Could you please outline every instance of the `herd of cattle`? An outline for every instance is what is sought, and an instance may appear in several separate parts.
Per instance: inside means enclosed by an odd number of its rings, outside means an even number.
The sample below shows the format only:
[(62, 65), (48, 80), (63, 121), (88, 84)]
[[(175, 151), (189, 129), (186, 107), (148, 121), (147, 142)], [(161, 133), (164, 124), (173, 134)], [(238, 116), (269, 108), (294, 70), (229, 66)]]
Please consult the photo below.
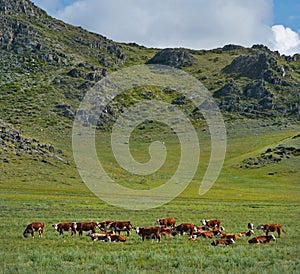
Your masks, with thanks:
[[(101, 222), (63, 222), (51, 225), (61, 235), (65, 232), (70, 231), (72, 236), (78, 232), (79, 236), (83, 235), (83, 231), (88, 232), (87, 236), (91, 237), (92, 241), (121, 242), (126, 242), (126, 237), (120, 234), (122, 231), (127, 233), (127, 237), (131, 235), (131, 230), (134, 229), (137, 235), (141, 237), (143, 241), (146, 239), (153, 239), (160, 242), (162, 236), (173, 236), (187, 234), (191, 236), (188, 240), (195, 241), (199, 238), (215, 238), (211, 244), (211, 245), (216, 246), (221, 245), (225, 246), (234, 244), (236, 240), (240, 240), (244, 237), (251, 237), (254, 232), (254, 227), (252, 223), (248, 223), (248, 231), (239, 232), (235, 234), (231, 233), (224, 233), (225, 229), (221, 224), (221, 220), (201, 220), (202, 225), (198, 226), (191, 223), (181, 223), (180, 225), (176, 225), (176, 218), (165, 218), (156, 220), (155, 225), (157, 226), (143, 227), (133, 227), (130, 221), (121, 221), (108, 220)], [(251, 244), (269, 243), (271, 241), (277, 240), (273, 234), (269, 235), (269, 232), (277, 232), (278, 238), (280, 238), (281, 232), (285, 232), (282, 228), (281, 224), (261, 224), (256, 227), (257, 230), (261, 230), (266, 234), (251, 238), (247, 241)], [(24, 238), (30, 235), (34, 238), (34, 233), (37, 232), (40, 238), (43, 235), (45, 226), (43, 222), (35, 222), (28, 224), (23, 233)], [(100, 232), (96, 232), (97, 228)]]

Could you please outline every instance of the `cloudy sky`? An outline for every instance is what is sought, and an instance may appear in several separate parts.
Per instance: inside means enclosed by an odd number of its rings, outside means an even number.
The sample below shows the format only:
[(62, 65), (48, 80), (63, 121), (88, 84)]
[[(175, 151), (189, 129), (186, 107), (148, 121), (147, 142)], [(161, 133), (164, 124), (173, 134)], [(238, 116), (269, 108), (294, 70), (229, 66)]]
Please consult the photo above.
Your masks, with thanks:
[(255, 44), (264, 44), (273, 50), (278, 50), (281, 54), (292, 55), (300, 52), (300, 1), (287, 0), (178, 0), (31, 0), (38, 6), (44, 9), (50, 15), (69, 23), (103, 35), (110, 39), (121, 42), (134, 42), (149, 47), (185, 47), (195, 49), (210, 49), (223, 46), (227, 44), (236, 44), (249, 47)]

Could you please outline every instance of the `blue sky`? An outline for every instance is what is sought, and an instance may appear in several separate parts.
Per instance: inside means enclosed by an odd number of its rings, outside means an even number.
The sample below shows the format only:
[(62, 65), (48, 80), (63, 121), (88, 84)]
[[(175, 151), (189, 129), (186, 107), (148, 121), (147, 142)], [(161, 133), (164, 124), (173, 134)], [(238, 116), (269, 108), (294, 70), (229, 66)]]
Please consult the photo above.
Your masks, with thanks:
[(281, 54), (292, 55), (300, 52), (300, 1), (288, 0), (216, 0), (212, 1), (208, 0), (104, 0), (32, 0), (35, 4), (43, 9), (52, 16), (69, 23), (103, 35), (116, 41), (123, 42), (133, 42), (150, 47), (184, 47), (196, 49), (210, 49), (223, 46), (227, 44), (237, 44), (250, 47), (254, 44), (264, 44), (273, 50), (278, 50)]

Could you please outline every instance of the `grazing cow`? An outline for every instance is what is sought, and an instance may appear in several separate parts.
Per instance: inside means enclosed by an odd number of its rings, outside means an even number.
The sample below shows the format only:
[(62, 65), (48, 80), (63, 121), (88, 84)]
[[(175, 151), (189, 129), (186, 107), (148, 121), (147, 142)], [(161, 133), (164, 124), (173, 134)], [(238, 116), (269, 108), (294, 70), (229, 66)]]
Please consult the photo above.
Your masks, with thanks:
[(156, 239), (157, 242), (160, 242), (161, 238), (161, 234), (160, 236), (161, 231), (161, 227), (136, 227), (135, 229), (137, 234), (142, 237), (143, 242), (145, 238), (146, 239)]
[(241, 237), (235, 234), (230, 234), (220, 233), (220, 234), (215, 237), (217, 237), (223, 239), (225, 238), (228, 239), (241, 240)]
[(254, 227), (253, 223), (248, 222), (250, 223), (248, 223), (248, 228), (249, 230), (253, 230), (254, 228)]
[(258, 244), (263, 243), (265, 244), (270, 242), (271, 241), (275, 241), (276, 239), (274, 235), (268, 235), (266, 236), (258, 236), (253, 238), (248, 241), (249, 244)]
[(29, 224), (28, 224), (25, 229), (23, 233), (23, 236), (27, 238), (30, 233), (33, 239), (34, 237), (34, 232), (38, 232), (40, 238), (41, 237), (42, 237), (43, 232), (44, 228), (44, 223), (42, 222), (33, 222)]
[(161, 219), (157, 219), (155, 223), (156, 224), (161, 225), (163, 227), (168, 227), (166, 226), (175, 227), (176, 225), (176, 219), (174, 218), (165, 218)]
[(259, 229), (263, 230), (266, 234), (267, 236), (269, 232), (273, 232), (277, 231), (278, 235), (278, 238), (280, 238), (281, 231), (285, 233), (286, 233), (282, 228), (281, 224), (262, 224), (260, 225), (257, 226), (258, 231)]
[(210, 244), (213, 246), (223, 245), (227, 246), (235, 243), (234, 239), (230, 238), (231, 239), (225, 239), (215, 240)]
[(178, 234), (183, 235), (185, 233), (189, 235), (193, 235), (196, 230), (196, 226), (195, 228), (194, 224), (190, 223), (183, 223), (177, 226), (172, 229), (172, 235), (176, 236), (174, 235)]
[(252, 235), (253, 233), (254, 235), (254, 230), (250, 229), (246, 232), (240, 232), (238, 235), (242, 237), (248, 236), (248, 237)]
[(214, 226), (212, 230), (213, 231), (217, 231), (222, 232), (220, 231), (225, 231), (225, 228), (222, 226), (217, 226), (219, 225), (215, 226)]
[(118, 222), (116, 221), (112, 222), (107, 225), (107, 229), (109, 229), (114, 233), (112, 234), (116, 234), (117, 231), (119, 235), (121, 231), (125, 231), (127, 232), (127, 236), (130, 236), (130, 230), (132, 229), (132, 225), (131, 225), (130, 221), (124, 221), (120, 222)]
[(72, 222), (60, 222), (62, 223), (54, 224), (52, 226), (55, 230), (59, 232), (59, 235), (62, 235), (64, 231), (71, 231), (71, 235), (76, 234), (76, 229), (74, 229), (73, 224)]
[(107, 221), (98, 222), (97, 225), (99, 229), (103, 231), (107, 231), (107, 228), (108, 224), (115, 222), (114, 220), (105, 220)]
[(221, 221), (217, 219), (213, 220), (204, 220), (204, 219), (201, 221), (203, 225), (209, 227), (207, 228), (212, 228), (216, 226), (220, 226)]
[(82, 236), (84, 230), (85, 231), (91, 231), (93, 233), (97, 232), (95, 230), (97, 226), (97, 223), (95, 222), (74, 222), (72, 226), (72, 228), (77, 230), (79, 232), (79, 236)]

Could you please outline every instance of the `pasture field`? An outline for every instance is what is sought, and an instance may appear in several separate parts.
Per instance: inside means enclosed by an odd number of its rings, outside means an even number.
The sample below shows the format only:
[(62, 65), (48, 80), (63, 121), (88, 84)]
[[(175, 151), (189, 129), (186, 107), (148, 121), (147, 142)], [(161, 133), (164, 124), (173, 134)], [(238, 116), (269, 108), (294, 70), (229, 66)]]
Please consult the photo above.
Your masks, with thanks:
[[(298, 230), (300, 224), (299, 211), (300, 156), (291, 157), (276, 164), (270, 164), (257, 168), (240, 168), (240, 164), (245, 158), (257, 155), (299, 133), (299, 127), (264, 127), (241, 124), (228, 126), (228, 144), (225, 162), (219, 178), (210, 191), (202, 196), (198, 196), (198, 190), (210, 152), (209, 139), (205, 131), (199, 131), (201, 151), (201, 160), (195, 178), (183, 193), (169, 203), (157, 208), (139, 211), (132, 211), (108, 205), (90, 192), (79, 176), (73, 161), (68, 130), (58, 138), (52, 138), (51, 132), (42, 133), (50, 139), (56, 140), (55, 146), (63, 149), (65, 154), (70, 160), (70, 164), (66, 165), (55, 161), (48, 163), (36, 161), (25, 155), (20, 158), (11, 155), (10, 163), (1, 163), (0, 186), (0, 232), (0, 268), (2, 273), (57, 273), (61, 272), (86, 273), (300, 273), (300, 238)], [(266, 245), (249, 245), (246, 238), (238, 241), (234, 245), (227, 247), (211, 246), (212, 239), (198, 239), (194, 242), (188, 240), (190, 236), (163, 237), (160, 243), (148, 240), (144, 242), (132, 230), (132, 235), (123, 243), (92, 242), (85, 234), (81, 237), (67, 233), (61, 236), (50, 225), (63, 221), (100, 221), (111, 219), (123, 221), (130, 220), (134, 226), (154, 226), (155, 219), (164, 217), (176, 217), (177, 223), (188, 222), (200, 225), (202, 219), (212, 219), (219, 218), (228, 233), (236, 233), (247, 230), (247, 222), (253, 222), (255, 227), (262, 223), (281, 223), (285, 231), (279, 239)], [(136, 188), (148, 189), (161, 184), (174, 170), (172, 164), (177, 162), (178, 140), (167, 132), (160, 131), (168, 148), (168, 159), (161, 172), (150, 178), (141, 178), (127, 174), (117, 166), (108, 147), (107, 133), (102, 133), (97, 136), (97, 146), (99, 157), (108, 173), (122, 184)], [(134, 156), (141, 161), (147, 161), (147, 139), (150, 143), (154, 137), (146, 128), (145, 132), (138, 132), (132, 138), (132, 151)], [(45, 235), (41, 238), (25, 238), (21, 235), (26, 225), (34, 221), (45, 221)], [(256, 230), (254, 236), (264, 234)]]

